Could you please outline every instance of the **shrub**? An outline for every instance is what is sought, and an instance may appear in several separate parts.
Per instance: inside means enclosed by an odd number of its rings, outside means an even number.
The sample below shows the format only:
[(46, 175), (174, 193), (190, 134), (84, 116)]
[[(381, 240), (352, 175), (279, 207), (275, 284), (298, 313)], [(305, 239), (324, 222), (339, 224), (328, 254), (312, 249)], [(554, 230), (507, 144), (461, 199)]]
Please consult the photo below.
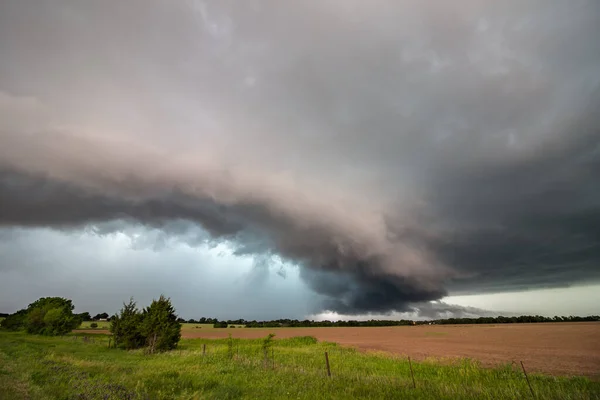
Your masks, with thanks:
[(228, 352), (228, 358), (231, 359), (233, 358), (233, 339), (230, 333), (228, 336), (227, 346)]
[(151, 353), (173, 349), (177, 346), (181, 336), (181, 325), (177, 320), (177, 316), (173, 307), (169, 299), (161, 295), (158, 300), (154, 300), (149, 307), (140, 312), (137, 308), (133, 298), (121, 309), (120, 314), (112, 317), (110, 329), (114, 338), (115, 347), (126, 349), (135, 349), (144, 347), (148, 347), (148, 352)]
[(268, 360), (269, 349), (271, 349), (273, 344), (273, 336), (274, 338), (276, 334), (270, 333), (267, 337), (263, 339), (262, 344), (262, 348), (264, 356), (264, 361), (266, 367)]
[(146, 343), (150, 352), (170, 350), (176, 347), (181, 337), (181, 324), (178, 320), (175, 310), (169, 299), (161, 295), (159, 299), (152, 302), (151, 305), (144, 310), (143, 315), (142, 333), (146, 338)]
[(131, 298), (128, 304), (124, 303), (119, 315), (115, 315), (111, 320), (110, 330), (113, 335), (115, 348), (116, 347), (127, 349), (136, 349), (144, 346), (146, 340), (141, 331), (143, 316), (137, 308), (135, 301)]
[(227, 322), (225, 321), (218, 321), (213, 324), (213, 328), (227, 328), (228, 326)]
[(94, 322), (90, 324), (90, 327), (94, 329), (98, 327), (98, 324)]
[(27, 315), (27, 310), (23, 309), (13, 314), (9, 315), (4, 319), (0, 323), (0, 327), (8, 330), (15, 331), (19, 330), (24, 329), (25, 323), (25, 319)]
[(271, 347), (273, 343), (273, 337), (277, 336), (271, 332), (270, 334), (268, 334), (266, 338), (263, 339), (262, 344), (262, 348), (266, 359), (267, 355), (268, 357), (268, 352)]
[(80, 325), (81, 321), (73, 312), (74, 307), (71, 300), (58, 297), (49, 297), (47, 298), (41, 298), (28, 306), (26, 315), (24, 319), (23, 324), (27, 332), (31, 334), (39, 334), (52, 336), (61, 335), (68, 333), (75, 328)]

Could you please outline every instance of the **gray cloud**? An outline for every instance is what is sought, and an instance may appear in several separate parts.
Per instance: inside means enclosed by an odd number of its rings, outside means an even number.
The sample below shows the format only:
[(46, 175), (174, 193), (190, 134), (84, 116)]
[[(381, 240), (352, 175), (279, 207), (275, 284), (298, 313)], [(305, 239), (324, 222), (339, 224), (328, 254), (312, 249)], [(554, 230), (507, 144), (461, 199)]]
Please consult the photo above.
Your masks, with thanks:
[(276, 256), (301, 265), (301, 278), (325, 299), (319, 308), (345, 313), (408, 311), (412, 304), (439, 299), (450, 290), (470, 292), (511, 290), (599, 281), (600, 192), (594, 182), (600, 174), (600, 58), (600, 8), (595, 1), (464, 2), (446, 5), (409, 1), (378, 1), (376, 6), (357, 1), (306, 2), (302, 3), (204, 1), (170, 2), (156, 0), (139, 2), (4, 2), (0, 7), (0, 225), (70, 229), (95, 226), (99, 233), (126, 230), (139, 224), (164, 234), (151, 240), (159, 251), (172, 236), (191, 244), (227, 242), (241, 255)]
[(431, 301), (431, 302), (412, 303), (406, 310), (401, 312), (393, 311), (382, 313), (373, 312), (359, 315), (338, 313), (323, 313), (310, 316), (310, 318), (318, 320), (369, 320), (373, 319), (386, 320), (399, 320), (403, 319), (412, 320), (425, 320), (455, 318), (470, 318), (489, 317), (521, 315), (510, 312), (500, 311), (492, 311), (474, 307), (457, 305), (442, 301)]
[(457, 318), (473, 318), (499, 316), (499, 315), (508, 316), (514, 315), (514, 313), (508, 312), (502, 312), (485, 310), (475, 307), (466, 307), (439, 301), (434, 302), (416, 304), (412, 306), (412, 312), (416, 314), (419, 319), (434, 319)]

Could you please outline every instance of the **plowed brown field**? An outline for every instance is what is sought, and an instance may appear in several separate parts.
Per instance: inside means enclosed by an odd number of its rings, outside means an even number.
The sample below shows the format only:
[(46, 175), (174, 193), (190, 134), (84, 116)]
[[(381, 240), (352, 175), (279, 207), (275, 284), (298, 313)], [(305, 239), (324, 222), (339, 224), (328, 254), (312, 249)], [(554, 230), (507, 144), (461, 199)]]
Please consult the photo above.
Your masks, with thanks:
[(522, 360), (529, 371), (547, 373), (555, 375), (583, 375), (600, 379), (600, 323), (537, 323), (532, 324), (480, 325), (436, 325), (388, 327), (332, 328), (286, 328), (186, 329), (182, 331), (183, 338), (226, 338), (230, 332), (233, 338), (261, 338), (272, 332), (276, 334), (276, 338), (285, 338), (297, 336), (314, 336), (320, 340), (333, 342), (366, 350), (376, 350), (410, 356), (416, 359), (436, 358), (440, 359), (469, 358), (478, 360), (485, 366), (493, 366)]

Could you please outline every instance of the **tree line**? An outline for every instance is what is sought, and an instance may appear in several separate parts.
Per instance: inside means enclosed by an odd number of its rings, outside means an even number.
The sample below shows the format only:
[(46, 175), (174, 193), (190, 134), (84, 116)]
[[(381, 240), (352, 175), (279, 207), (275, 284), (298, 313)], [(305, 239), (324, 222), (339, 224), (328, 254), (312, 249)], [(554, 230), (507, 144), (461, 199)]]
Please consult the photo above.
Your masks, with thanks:
[[(181, 337), (181, 324), (171, 303), (170, 299), (161, 295), (158, 300), (153, 300), (149, 306), (141, 310), (137, 308), (136, 302), (131, 298), (129, 303), (124, 303), (122, 309), (110, 318), (110, 327), (112, 347), (126, 349), (144, 348), (150, 353), (168, 350), (175, 348)], [(60, 336), (65, 335), (80, 326), (85, 319), (91, 320), (89, 313), (73, 314), (74, 306), (71, 300), (59, 297), (45, 297), (37, 300), (24, 309), (8, 315), (0, 322), (0, 328), (15, 331), (24, 331), (29, 334), (52, 336)], [(97, 314), (97, 319), (108, 319), (108, 314)]]
[(2, 328), (15, 331), (23, 330), (30, 334), (37, 334), (51, 336), (63, 335), (70, 332), (81, 324), (82, 319), (73, 313), (74, 306), (71, 300), (58, 297), (45, 297), (39, 299), (32, 303), (25, 309), (20, 310), (15, 313), (8, 315), (0, 324)]
[(546, 317), (537, 315), (531, 316), (524, 315), (526, 316), (516, 316), (508, 317), (504, 316), (492, 317), (466, 318), (455, 318), (441, 319), (433, 321), (437, 324), (495, 324), (518, 323), (538, 323), (561, 322), (585, 322), (600, 321), (600, 316), (595, 315), (582, 317), (580, 316), (562, 316)]
[(138, 310), (132, 298), (120, 312), (110, 317), (108, 313), (100, 313), (92, 317), (88, 312), (73, 314), (74, 307), (71, 300), (56, 297), (50, 298), (41, 298), (29, 305), (27, 309), (20, 310), (13, 314), (0, 314), (4, 319), (0, 324), (2, 328), (13, 330), (25, 330), (29, 333), (49, 335), (63, 335), (78, 327), (84, 321), (94, 321), (105, 319), (111, 321), (110, 330), (115, 340), (114, 346), (124, 348), (135, 348), (149, 346), (151, 351), (168, 349), (175, 347), (180, 337), (181, 323), (204, 324), (211, 324), (216, 328), (226, 328), (233, 325), (240, 325), (250, 328), (303, 327), (355, 327), (400, 326), (432, 324), (486, 324), (570, 322), (600, 321), (600, 316), (561, 316), (547, 317), (536, 315), (465, 318), (451, 318), (419, 321), (405, 320), (354, 320), (324, 321), (288, 319), (267, 320), (263, 321), (239, 319), (233, 320), (222, 320), (204, 317), (186, 320), (177, 316), (168, 298), (161, 296), (158, 300), (154, 300), (149, 308)]
[(413, 321), (407, 320), (367, 320), (363, 321), (355, 320), (343, 320), (335, 321), (325, 320), (321, 321), (288, 319), (277, 319), (279, 320), (263, 321), (246, 321), (244, 325), (250, 328), (286, 327), (365, 327), (388, 326), (403, 326), (414, 325)]
[(508, 317), (504, 316), (492, 317), (464, 318), (453, 318), (417, 321), (407, 320), (347, 320), (331, 321), (327, 320), (321, 321), (307, 320), (285, 319), (262, 321), (248, 321), (241, 319), (235, 320), (217, 321), (212, 324), (216, 328), (225, 328), (229, 325), (243, 325), (248, 328), (300, 327), (365, 327), (388, 326), (426, 325), (431, 324), (496, 324), (519, 323), (578, 322), (585, 322), (600, 321), (600, 316), (561, 316), (547, 317), (536, 315), (530, 316), (526, 315), (524, 316), (514, 316)]

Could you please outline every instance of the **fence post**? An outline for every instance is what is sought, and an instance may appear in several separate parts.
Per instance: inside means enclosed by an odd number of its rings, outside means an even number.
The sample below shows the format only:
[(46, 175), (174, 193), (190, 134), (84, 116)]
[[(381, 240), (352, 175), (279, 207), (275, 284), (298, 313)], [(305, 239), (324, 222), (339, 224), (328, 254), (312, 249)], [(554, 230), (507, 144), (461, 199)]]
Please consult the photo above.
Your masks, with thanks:
[(521, 366), (525, 377), (531, 393), (534, 398), (535, 398), (535, 394), (530, 383), (528, 376), (525, 369), (524, 365), (522, 361), (520, 361)]
[(411, 374), (411, 376), (413, 384), (413, 388), (416, 388), (416, 384), (413, 371), (412, 364), (410, 356), (408, 356), (409, 365)]
[(330, 365), (329, 361), (328, 352), (325, 352), (325, 356), (327, 371), (328, 377), (331, 377)]
[(205, 356), (206, 352), (206, 344), (203, 344), (203, 354), (202, 352), (203, 357)]

